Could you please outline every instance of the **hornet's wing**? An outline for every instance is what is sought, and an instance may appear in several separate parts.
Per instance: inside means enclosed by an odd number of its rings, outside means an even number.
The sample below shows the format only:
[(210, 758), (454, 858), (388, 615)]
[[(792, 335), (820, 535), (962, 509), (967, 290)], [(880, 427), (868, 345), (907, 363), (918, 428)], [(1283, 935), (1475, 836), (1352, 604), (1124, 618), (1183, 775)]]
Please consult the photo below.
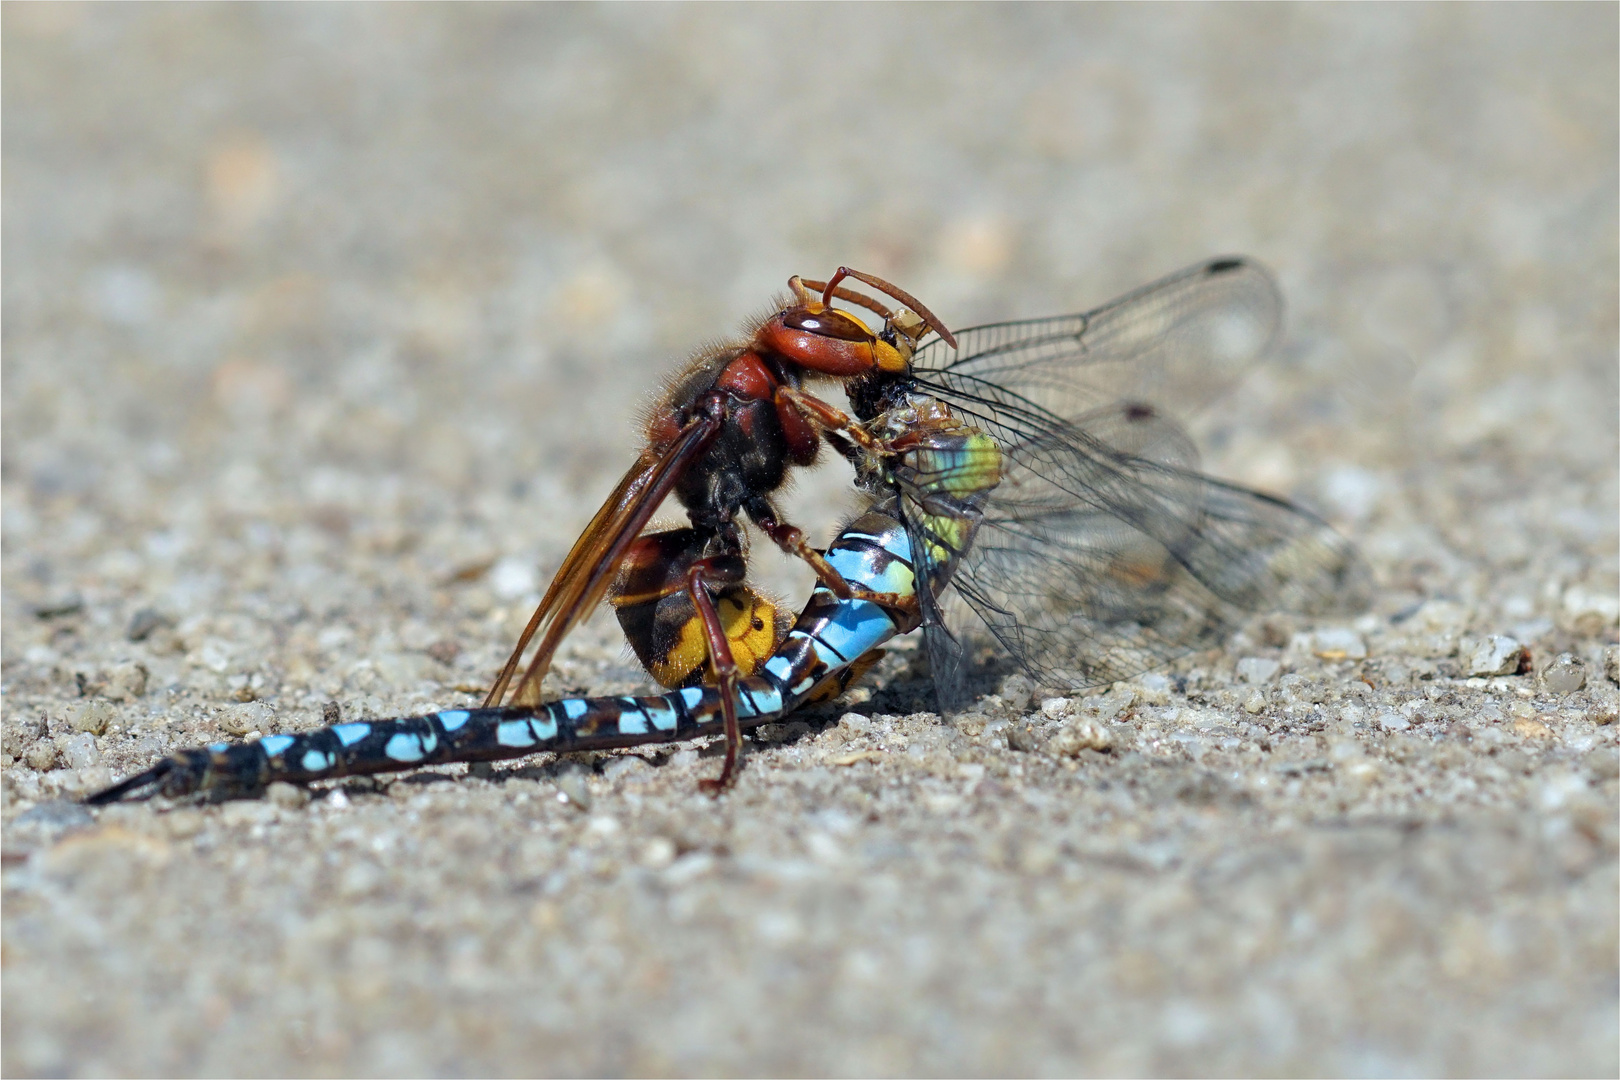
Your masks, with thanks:
[(661, 455), (646, 453), (629, 469), (571, 549), (521, 635), (511, 655), (485, 698), (484, 707), (500, 705), (527, 647), (537, 632), (542, 633), (537, 650), (512, 692), (511, 705), (539, 705), (542, 680), (561, 641), (600, 601), (618, 572), (626, 550), (645, 527), (684, 472), (709, 445), (720, 426), (719, 420), (703, 417), (688, 424)]

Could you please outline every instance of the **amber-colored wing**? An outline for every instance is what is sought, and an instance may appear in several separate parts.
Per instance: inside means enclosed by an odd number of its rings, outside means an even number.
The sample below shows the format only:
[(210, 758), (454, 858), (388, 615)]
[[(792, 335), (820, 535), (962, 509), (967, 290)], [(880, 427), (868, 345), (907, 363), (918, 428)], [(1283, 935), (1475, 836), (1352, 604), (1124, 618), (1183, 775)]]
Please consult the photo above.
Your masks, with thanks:
[(706, 449), (721, 425), (717, 419), (706, 417), (691, 422), (660, 456), (647, 452), (630, 468), (581, 535), (562, 564), (485, 699), (484, 707), (499, 706), (533, 636), (545, 626), (537, 651), (513, 691), (511, 705), (538, 705), (543, 678), (562, 639), (600, 602), (619, 569), (626, 550), (645, 527), (687, 467)]

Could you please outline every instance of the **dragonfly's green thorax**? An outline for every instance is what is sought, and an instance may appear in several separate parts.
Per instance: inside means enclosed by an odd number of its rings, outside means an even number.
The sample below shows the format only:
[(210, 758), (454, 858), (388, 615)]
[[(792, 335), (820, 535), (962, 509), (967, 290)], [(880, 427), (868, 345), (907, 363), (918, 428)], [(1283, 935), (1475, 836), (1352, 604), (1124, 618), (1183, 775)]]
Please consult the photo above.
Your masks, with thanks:
[(942, 590), (963, 554), (970, 549), (991, 495), (1003, 476), (1005, 461), (1000, 445), (988, 434), (963, 422), (947, 405), (930, 397), (910, 392), (867, 424), (867, 429), (886, 449), (862, 465), (860, 482), (870, 490), (898, 494), (903, 505), (900, 514), (912, 536), (918, 563), (935, 595)]

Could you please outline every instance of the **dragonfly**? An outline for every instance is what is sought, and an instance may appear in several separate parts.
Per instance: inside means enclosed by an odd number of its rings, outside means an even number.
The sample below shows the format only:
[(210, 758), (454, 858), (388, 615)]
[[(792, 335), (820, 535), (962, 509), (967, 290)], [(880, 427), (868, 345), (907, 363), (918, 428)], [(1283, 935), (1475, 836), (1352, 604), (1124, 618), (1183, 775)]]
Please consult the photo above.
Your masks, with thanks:
[[(1225, 256), (1203, 261), (1084, 313), (976, 326), (921, 344), (901, 370), (873, 369), (847, 385), (855, 423), (828, 436), (855, 464), (860, 485), (893, 496), (925, 575), (932, 559), (950, 567), (954, 586), (946, 593), (920, 593), (926, 645), (942, 710), (959, 708), (965, 697), (966, 650), (960, 629), (987, 631), (1001, 651), (1040, 685), (1075, 690), (1123, 680), (1220, 642), (1253, 613), (1283, 611), (1319, 616), (1357, 612), (1368, 603), (1372, 576), (1353, 544), (1314, 514), (1286, 500), (1203, 474), (1196, 447), (1178, 420), (1157, 403), (1169, 395), (1194, 404), (1216, 399), (1271, 350), (1281, 333), (1283, 300), (1272, 274), (1252, 258)], [(890, 448), (919, 415), (943, 410), (989, 438), (998, 450), (1003, 470), (969, 547), (952, 542), (951, 517), (930, 512), (950, 483), (938, 472), (896, 459)]]
[[(545, 704), (442, 710), (417, 716), (342, 723), (296, 734), (275, 734), (242, 744), (223, 743), (180, 751), (84, 800), (99, 805), (154, 796), (223, 799), (254, 796), (276, 781), (303, 784), (349, 776), (372, 775), (453, 762), (488, 762), (550, 752), (601, 750), (726, 734), (723, 693), (718, 685), (690, 686), (655, 696), (565, 698)], [(848, 523), (822, 555), (845, 581), (884, 601), (840, 596), (819, 583), (796, 622), (757, 670), (736, 683), (737, 722), (747, 729), (776, 720), (807, 704), (836, 698), (881, 658), (885, 641), (916, 629), (922, 615), (917, 590), (946, 588), (953, 567), (948, 560), (930, 562), (929, 578), (918, 576), (907, 530), (896, 516), (897, 504), (893, 498), (876, 502)], [(974, 498), (957, 507), (965, 515), (954, 532), (971, 544)], [(935, 433), (934, 446), (948, 453), (951, 433)]]

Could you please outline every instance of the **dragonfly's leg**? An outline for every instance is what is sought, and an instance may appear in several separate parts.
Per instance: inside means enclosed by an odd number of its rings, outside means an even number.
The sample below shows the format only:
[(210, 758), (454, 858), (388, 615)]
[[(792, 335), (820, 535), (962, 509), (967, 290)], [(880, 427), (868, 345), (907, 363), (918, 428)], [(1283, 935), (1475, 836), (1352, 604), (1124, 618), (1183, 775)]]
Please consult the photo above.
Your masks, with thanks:
[(699, 562), (688, 571), (687, 580), (689, 594), (702, 622), (720, 697), (726, 744), (725, 760), (718, 779), (700, 781), (700, 789), (717, 796), (733, 783), (742, 741), (736, 702), (737, 698), (738, 668), (718, 612), (710, 594), (704, 563)]

